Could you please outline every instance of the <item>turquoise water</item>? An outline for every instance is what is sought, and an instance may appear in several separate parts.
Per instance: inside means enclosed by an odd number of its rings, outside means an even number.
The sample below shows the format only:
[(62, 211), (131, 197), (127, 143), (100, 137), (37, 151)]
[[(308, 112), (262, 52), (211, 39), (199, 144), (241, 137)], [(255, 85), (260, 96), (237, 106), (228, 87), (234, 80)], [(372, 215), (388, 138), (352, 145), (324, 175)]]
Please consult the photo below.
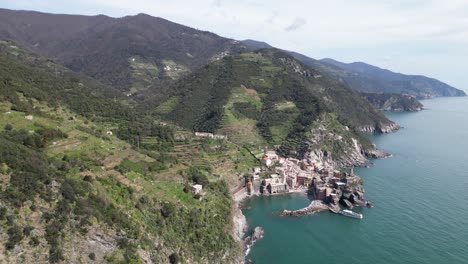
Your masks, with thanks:
[(423, 102), (427, 110), (416, 113), (389, 113), (388, 117), (404, 127), (397, 133), (373, 136), (372, 139), (378, 147), (393, 154), (392, 158), (375, 161), (373, 168), (356, 170), (365, 179), (366, 198), (374, 202), (376, 207), (370, 209), (364, 208), (355, 210), (364, 213), (364, 220), (353, 219), (327, 213), (297, 218), (279, 218), (278, 213), (284, 209), (296, 209), (306, 206), (310, 201), (303, 195), (295, 195), (276, 197), (262, 197), (250, 200), (244, 213), (252, 227), (261, 226), (265, 228), (265, 237), (254, 245), (248, 257), (254, 263), (374, 263), (468, 263), (468, 98), (442, 98)]

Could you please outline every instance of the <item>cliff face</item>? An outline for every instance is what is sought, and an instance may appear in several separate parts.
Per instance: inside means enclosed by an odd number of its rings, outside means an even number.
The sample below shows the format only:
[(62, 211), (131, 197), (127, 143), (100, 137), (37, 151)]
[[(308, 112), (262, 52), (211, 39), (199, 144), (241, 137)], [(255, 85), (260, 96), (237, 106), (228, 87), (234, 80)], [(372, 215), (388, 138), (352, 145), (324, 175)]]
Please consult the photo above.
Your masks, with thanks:
[(373, 150), (375, 147), (369, 142), (367, 138), (360, 136), (356, 134), (346, 126), (342, 125), (333, 114), (325, 114), (320, 117), (311, 127), (307, 134), (307, 141), (308, 149), (306, 157), (311, 158), (313, 160), (318, 160), (333, 167), (364, 167), (370, 164), (365, 154), (367, 150)]
[(401, 112), (406, 111), (413, 112), (422, 110), (423, 106), (414, 96), (398, 94), (387, 94), (365, 93), (361, 93), (361, 95), (377, 108), (384, 111), (388, 111)]
[(390, 124), (380, 125), (376, 127), (372, 126), (362, 126), (358, 128), (360, 132), (367, 133), (389, 133), (394, 132), (400, 129), (400, 126), (394, 123), (392, 123)]

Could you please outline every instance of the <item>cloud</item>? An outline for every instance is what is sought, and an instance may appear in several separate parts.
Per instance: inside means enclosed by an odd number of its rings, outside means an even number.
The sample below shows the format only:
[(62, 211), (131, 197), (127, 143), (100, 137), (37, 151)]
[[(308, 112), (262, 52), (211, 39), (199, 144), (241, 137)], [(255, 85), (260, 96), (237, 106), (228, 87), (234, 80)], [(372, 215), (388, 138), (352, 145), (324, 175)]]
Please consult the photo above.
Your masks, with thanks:
[(304, 26), (307, 22), (306, 19), (302, 18), (296, 18), (293, 22), (293, 23), (286, 27), (284, 30), (288, 32), (295, 31), (299, 29)]
[(223, 3), (222, 4), (223, 0), (215, 0), (212, 5), (217, 8), (221, 8)]
[(270, 24), (274, 23), (277, 17), (278, 17), (278, 13), (276, 11), (272, 11), (274, 12), (271, 12), (270, 16), (268, 16), (268, 17), (265, 21), (266, 24)]

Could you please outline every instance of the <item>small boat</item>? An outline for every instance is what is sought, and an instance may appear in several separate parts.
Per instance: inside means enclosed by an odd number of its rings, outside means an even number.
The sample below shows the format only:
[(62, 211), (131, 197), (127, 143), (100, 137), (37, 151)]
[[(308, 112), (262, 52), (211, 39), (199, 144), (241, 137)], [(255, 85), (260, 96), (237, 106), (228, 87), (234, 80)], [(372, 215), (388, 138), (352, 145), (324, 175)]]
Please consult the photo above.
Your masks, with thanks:
[(350, 210), (344, 210), (340, 211), (340, 214), (345, 216), (361, 219), (363, 218), (363, 215), (359, 213), (354, 212)]

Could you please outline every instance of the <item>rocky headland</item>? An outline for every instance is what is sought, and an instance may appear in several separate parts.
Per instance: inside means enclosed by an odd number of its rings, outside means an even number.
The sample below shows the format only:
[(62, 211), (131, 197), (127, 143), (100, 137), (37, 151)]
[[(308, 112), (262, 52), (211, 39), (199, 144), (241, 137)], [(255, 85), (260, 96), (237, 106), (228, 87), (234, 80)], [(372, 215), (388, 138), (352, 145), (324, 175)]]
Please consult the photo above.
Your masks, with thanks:
[(406, 111), (407, 112), (412, 112), (421, 111), (423, 108), (423, 104), (417, 100), (415, 96), (401, 94), (389, 93), (361, 93), (361, 95), (377, 108), (384, 111), (402, 112)]

